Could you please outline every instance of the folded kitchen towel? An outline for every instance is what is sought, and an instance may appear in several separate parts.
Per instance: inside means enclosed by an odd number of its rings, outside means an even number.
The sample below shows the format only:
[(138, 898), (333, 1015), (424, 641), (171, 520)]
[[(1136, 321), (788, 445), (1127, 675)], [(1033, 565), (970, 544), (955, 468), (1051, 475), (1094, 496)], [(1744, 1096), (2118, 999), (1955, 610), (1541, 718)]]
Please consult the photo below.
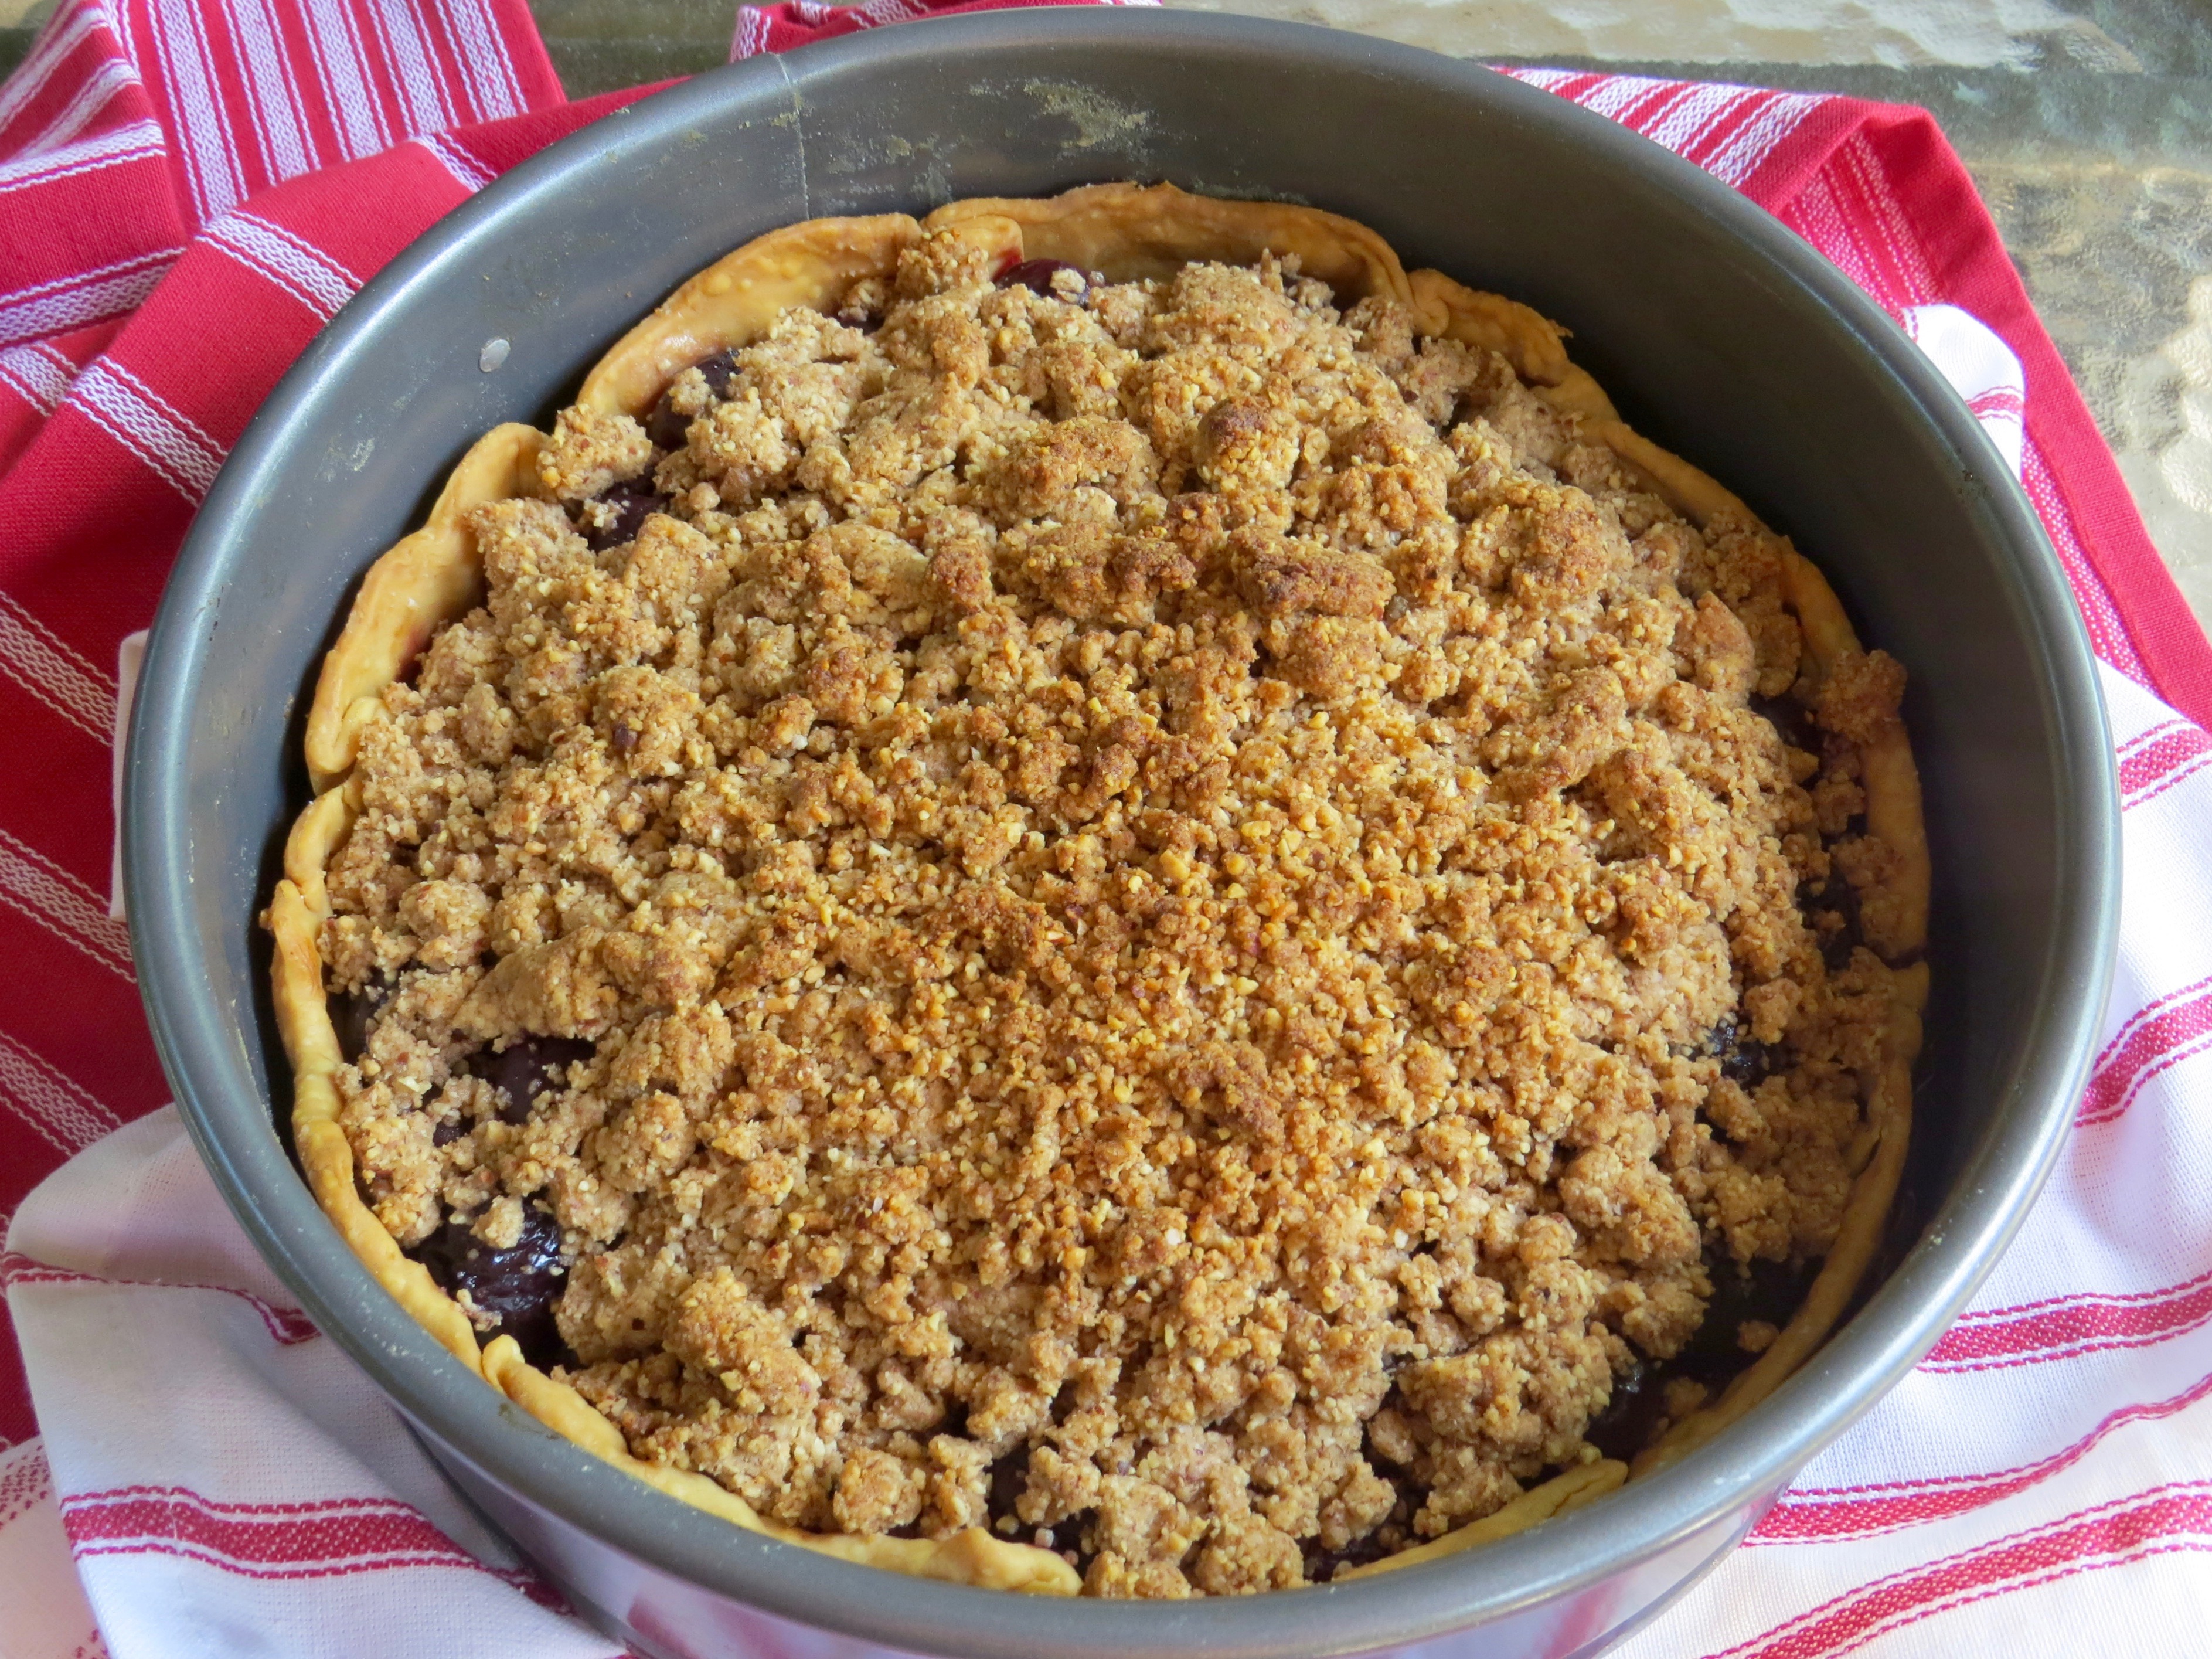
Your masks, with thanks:
[[(520, 0), (335, 0), (272, 9), (251, 0), (67, 0), (0, 97), (0, 1212), (16, 1210), (3, 1273), (29, 1375), (0, 1372), (0, 1659), (110, 1651), (118, 1656), (612, 1652), (471, 1522), (359, 1373), (292, 1308), (221, 1206), (163, 1097), (108, 888), (116, 669), (221, 459), (278, 375), (345, 298), (428, 224), (506, 167), (636, 94), (564, 106)], [(2212, 653), (2179, 598), (1963, 170), (1925, 113), (1840, 98), (1565, 72), (1515, 71), (1679, 150), (1774, 212), (1867, 288), (1959, 386), (2021, 476), (2069, 574), (2106, 672), (2124, 796), (2127, 870), (2120, 975), (2104, 1048), (2054, 1182), (1975, 1306), (1907, 1381), (1814, 1465), (1738, 1553), (1626, 1651), (1659, 1656), (2188, 1650), (2201, 1644), (2212, 1498)], [(955, 9), (892, 0), (840, 10), (798, 1), (739, 15), (737, 56)], [(763, 1621), (757, 1653), (860, 1656), (857, 1645)]]

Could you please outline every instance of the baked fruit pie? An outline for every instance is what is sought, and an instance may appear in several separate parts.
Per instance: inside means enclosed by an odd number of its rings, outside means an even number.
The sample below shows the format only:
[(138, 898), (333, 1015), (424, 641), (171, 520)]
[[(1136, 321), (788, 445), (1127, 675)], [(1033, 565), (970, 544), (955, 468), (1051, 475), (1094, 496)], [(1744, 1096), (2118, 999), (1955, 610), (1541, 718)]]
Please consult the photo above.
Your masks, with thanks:
[(314, 786), (269, 911), (300, 1158), (325, 1210), (380, 1281), (458, 1357), (541, 1422), (673, 1495), (781, 1539), (898, 1571), (1020, 1590), (1155, 1597), (1275, 1589), (1424, 1560), (1536, 1522), (1689, 1450), (1769, 1393), (1819, 1344), (1855, 1291), (1899, 1185), (1923, 997), (1929, 866), (1894, 660), (1863, 649), (1820, 574), (1717, 483), (1632, 433), (1535, 312), (1401, 263), (1370, 230), (1320, 211), (1107, 185), (1042, 201), (959, 201), (928, 216), (812, 221), (757, 240), (690, 281), (596, 366), (550, 433), (502, 426), (464, 457), (424, 525), (374, 564), (322, 670), (306, 738)]

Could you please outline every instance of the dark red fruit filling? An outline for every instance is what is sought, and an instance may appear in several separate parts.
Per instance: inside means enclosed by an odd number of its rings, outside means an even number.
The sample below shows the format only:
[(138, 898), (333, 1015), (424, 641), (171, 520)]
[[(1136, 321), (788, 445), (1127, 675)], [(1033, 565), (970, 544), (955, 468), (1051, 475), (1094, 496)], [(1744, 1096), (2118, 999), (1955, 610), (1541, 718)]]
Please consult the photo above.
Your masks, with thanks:
[[(1090, 275), (1079, 266), (1066, 261), (1040, 258), (1018, 263), (1000, 274), (996, 280), (998, 287), (1023, 286), (1044, 297), (1066, 299), (1069, 303), (1082, 304), (1087, 297), (1090, 283)], [(1072, 295), (1065, 295), (1053, 286), (1052, 278), (1059, 271), (1073, 271), (1081, 281), (1081, 289)]]
[(611, 485), (593, 500), (614, 509), (604, 524), (595, 526), (587, 520), (579, 526), (588, 545), (596, 552), (635, 540), (649, 514), (666, 508), (670, 497), (654, 488), (649, 476)]
[[(684, 447), (691, 416), (682, 414), (671, 406), (669, 395), (665, 392), (647, 416), (645, 423), (647, 438), (659, 449), (669, 452)], [(725, 396), (737, 368), (735, 349), (726, 349), (695, 364), (705, 378), (712, 395), (718, 399)]]
[(552, 1310), (563, 1286), (560, 1227), (551, 1216), (534, 1205), (526, 1205), (521, 1236), (511, 1249), (495, 1249), (475, 1237), (467, 1222), (453, 1219), (410, 1252), (447, 1292), (458, 1297), (465, 1291), (476, 1310), (495, 1316), (495, 1323), (479, 1333), (487, 1340), (497, 1334), (513, 1337), (532, 1363), (543, 1365), (558, 1360), (563, 1351)]
[(512, 1044), (503, 1051), (480, 1049), (464, 1062), (470, 1073), (490, 1083), (503, 1098), (498, 1115), (502, 1121), (518, 1125), (526, 1122), (538, 1096), (567, 1088), (568, 1066), (592, 1056), (596, 1047), (589, 1041), (532, 1035)]
[(357, 991), (338, 993), (327, 998), (327, 1006), (342, 1058), (349, 1064), (357, 1063), (367, 1050), (370, 1027), (389, 998), (392, 988), (388, 981), (374, 980)]

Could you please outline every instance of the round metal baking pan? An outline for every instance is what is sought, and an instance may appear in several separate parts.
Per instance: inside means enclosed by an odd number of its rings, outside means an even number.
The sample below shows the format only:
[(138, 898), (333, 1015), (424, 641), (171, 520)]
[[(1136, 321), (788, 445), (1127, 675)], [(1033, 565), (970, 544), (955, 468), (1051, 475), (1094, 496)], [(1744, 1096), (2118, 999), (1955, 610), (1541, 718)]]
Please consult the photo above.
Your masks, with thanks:
[[(2105, 1001), (2113, 949), (2119, 858), (2112, 768), (2091, 655), (2060, 569), (2023, 495), (1960, 401), (1877, 307), (1794, 234), (1705, 173), (1595, 115), (1469, 64), (1347, 33), (1205, 14), (1089, 9), (1008, 11), (880, 31), (718, 70), (619, 112), (519, 167), (433, 228), (374, 280), (319, 337), (257, 416), (210, 492), (170, 580), (140, 680), (124, 803), (127, 892), (142, 987), (166, 1066), (202, 1152), (248, 1232), (310, 1313), (392, 1399), (463, 1489), (589, 1615), (654, 1656), (744, 1652), (787, 1620), (900, 1649), (989, 1659), (1146, 1654), (1288, 1659), (1365, 1652), (1477, 1627), (1496, 1659), (1593, 1652), (1653, 1614), (1743, 1534), (1796, 1472), (1926, 1352), (2014, 1233), (2063, 1138)], [(753, 234), (793, 221), (1130, 178), (1318, 204), (1370, 223), (1406, 258), (1529, 301), (1574, 330), (1573, 349), (1641, 428), (1735, 488), (1820, 563), (1868, 638), (1903, 659), (1937, 876), (1929, 1040), (1917, 1091), (1911, 1212), (1879, 1288), (1797, 1377), (1707, 1449), (1589, 1509), (1489, 1548), (1377, 1580), (1239, 1599), (1145, 1605), (1037, 1600), (896, 1577), (763, 1540), (663, 1497), (545, 1432), (447, 1358), (370, 1279), (317, 1209), (288, 1152), (289, 1088), (268, 1006), (266, 943), (253, 923), (307, 785), (298, 752), (307, 688), (360, 572), (412, 522), (466, 443), (500, 420), (548, 421), (604, 347), (685, 275)]]

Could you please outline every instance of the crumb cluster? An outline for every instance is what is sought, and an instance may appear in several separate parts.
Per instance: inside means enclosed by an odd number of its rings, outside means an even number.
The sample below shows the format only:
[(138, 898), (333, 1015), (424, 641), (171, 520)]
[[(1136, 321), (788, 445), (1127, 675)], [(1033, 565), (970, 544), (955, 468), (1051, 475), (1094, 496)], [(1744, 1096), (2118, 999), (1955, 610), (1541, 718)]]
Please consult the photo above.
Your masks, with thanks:
[(1448, 1532), (1595, 1453), (1587, 1435), (1621, 1379), (1689, 1343), (1724, 1272), (1819, 1258), (1832, 1240), (1863, 1145), (1862, 1082), (1876, 1072), (1898, 925), (1883, 904), (1889, 848), (1863, 829), (1857, 746), (1895, 720), (1902, 674), (1882, 653), (1847, 660), (1811, 692), (1772, 536), (1752, 522), (1692, 526), (1493, 355), (1415, 335), (1395, 304), (1336, 300), (1292, 267), (1190, 265), (1168, 281), (998, 286), (966, 243), (933, 236), (831, 316), (793, 310), (761, 342), (682, 375), (648, 421), (564, 411), (543, 459), (544, 495), (478, 511), (485, 602), (441, 635), (360, 737), (361, 817), (329, 866), (331, 984), (374, 1008), (340, 1091), (366, 1197), (397, 1240), (418, 1251), (461, 1229), (491, 1261), (558, 1237), (556, 1363), (642, 1457), (707, 1474), (775, 1519), (814, 1530), (942, 1536), (971, 1525), (1073, 1553), (1091, 1594), (1176, 1596), (1284, 1588)]

